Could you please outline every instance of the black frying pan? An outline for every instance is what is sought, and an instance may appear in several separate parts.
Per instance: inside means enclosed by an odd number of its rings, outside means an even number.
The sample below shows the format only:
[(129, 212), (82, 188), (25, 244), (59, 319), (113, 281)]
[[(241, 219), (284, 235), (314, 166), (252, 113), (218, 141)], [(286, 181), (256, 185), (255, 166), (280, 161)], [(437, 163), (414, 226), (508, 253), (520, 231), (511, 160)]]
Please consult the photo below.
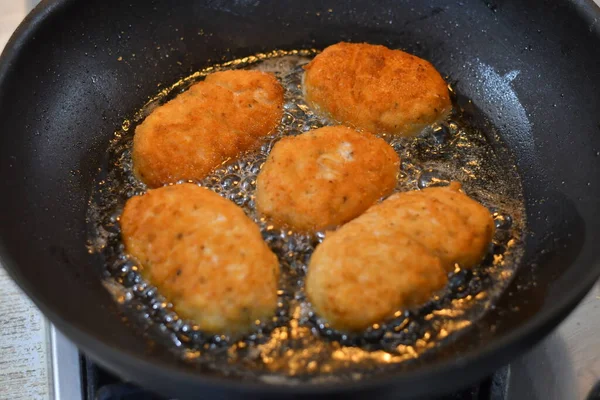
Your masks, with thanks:
[[(54, 324), (95, 360), (127, 379), (180, 398), (208, 395), (244, 394), (248, 396), (280, 398), (285, 395), (343, 394), (378, 396), (390, 392), (397, 398), (436, 394), (467, 385), (498, 368), (545, 336), (582, 298), (600, 274), (600, 100), (600, 11), (589, 1), (389, 1), (237, 1), (59, 0), (42, 2), (17, 30), (0, 60), (0, 210), (0, 254), (3, 265)], [(337, 386), (322, 384), (292, 388), (232, 380), (177, 360), (163, 349), (152, 347), (121, 320), (114, 301), (99, 282), (99, 259), (87, 253), (85, 216), (92, 183), (111, 135), (125, 117), (132, 115), (157, 89), (157, 84), (169, 84), (211, 63), (275, 49), (321, 48), (341, 40), (371, 42), (404, 49), (431, 61), (485, 116), (488, 132), (497, 131), (514, 153), (525, 188), (528, 230), (526, 256), (515, 279), (497, 306), (464, 337), (419, 364), (364, 381)], [(516, 97), (508, 94), (498, 77), (509, 76)], [(497, 75), (486, 74), (481, 65), (489, 66)]]

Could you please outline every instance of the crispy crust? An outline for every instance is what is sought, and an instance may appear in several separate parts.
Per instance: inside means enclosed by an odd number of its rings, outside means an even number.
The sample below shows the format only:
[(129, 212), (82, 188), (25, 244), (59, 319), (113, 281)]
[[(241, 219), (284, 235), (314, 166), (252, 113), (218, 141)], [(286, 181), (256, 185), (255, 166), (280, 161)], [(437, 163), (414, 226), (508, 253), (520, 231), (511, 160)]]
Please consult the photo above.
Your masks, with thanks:
[(305, 98), (309, 104), (319, 112), (338, 122), (377, 133), (387, 133), (403, 136), (417, 135), (423, 128), (447, 116), (452, 107), (446, 82), (429, 62), (399, 50), (392, 50), (380, 45), (346, 43), (342, 42), (328, 47), (305, 66), (304, 83)]
[(437, 291), (444, 287), (447, 281), (447, 273), (457, 261), (464, 268), (470, 268), (480, 262), (493, 235), (494, 229), (492, 217), (486, 208), (458, 191), (461, 185), (455, 183), (449, 187), (428, 189), (394, 195), (383, 202), (372, 207), (364, 214), (327, 236), (311, 256), (306, 285), (307, 294), (317, 313), (328, 321), (334, 328), (350, 331), (359, 331), (375, 323), (382, 322), (396, 311), (425, 303)]
[(191, 184), (181, 184), (148, 191), (145, 195), (134, 197), (128, 200), (120, 220), (126, 251), (140, 262), (143, 275), (165, 295), (174, 305), (176, 310), (182, 317), (192, 319), (206, 332), (238, 334), (251, 330), (255, 321), (271, 318), (276, 308), (279, 270), (278, 260), (265, 243), (258, 228), (239, 207), (210, 190)]
[(274, 76), (260, 71), (232, 70), (210, 74), (205, 80), (194, 85), (171, 101), (155, 109), (136, 129), (133, 148), (134, 172), (140, 179), (151, 187), (156, 187), (182, 180), (198, 180), (203, 178), (218, 165), (241, 154), (257, 146), (260, 138), (268, 134), (276, 128), (281, 119), (283, 108), (283, 89)]
[(368, 133), (360, 133), (348, 127), (339, 126), (321, 128), (293, 137), (286, 137), (277, 142), (264, 165), (257, 179), (256, 201), (257, 209), (272, 219), (277, 225), (286, 226), (299, 231), (316, 231), (335, 227), (358, 216), (383, 196), (390, 194), (395, 187), (400, 161), (398, 156), (386, 142)]

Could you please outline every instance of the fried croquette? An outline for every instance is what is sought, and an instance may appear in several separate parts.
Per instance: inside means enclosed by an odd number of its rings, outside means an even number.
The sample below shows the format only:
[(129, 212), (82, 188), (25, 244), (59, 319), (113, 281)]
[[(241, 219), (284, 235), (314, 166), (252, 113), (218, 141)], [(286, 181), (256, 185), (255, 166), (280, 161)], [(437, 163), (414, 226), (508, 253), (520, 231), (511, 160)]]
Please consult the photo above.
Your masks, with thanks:
[(454, 182), (448, 187), (429, 188), (419, 191), (396, 194), (369, 209), (362, 215), (327, 236), (311, 256), (306, 283), (307, 294), (316, 312), (334, 328), (345, 331), (359, 331), (392, 316), (396, 311), (423, 304), (446, 285), (448, 272), (458, 263), (462, 268), (470, 268), (482, 260), (494, 232), (493, 219), (486, 208), (459, 191), (460, 184)]
[(387, 133), (402, 136), (412, 136), (418, 134), (427, 126), (446, 117), (452, 108), (447, 85), (436, 69), (427, 61), (399, 50), (394, 50), (378, 45), (346, 43), (342, 42), (328, 47), (305, 66), (304, 81), (305, 100), (318, 112), (338, 122), (377, 133)]
[(348, 127), (338, 126), (316, 129), (294, 137), (286, 137), (276, 143), (257, 178), (256, 205), (259, 212), (271, 218), (276, 224), (300, 231), (317, 231), (338, 226), (358, 216), (380, 198), (391, 193), (395, 187), (400, 161), (393, 148), (383, 140), (365, 132), (360, 133)]
[(256, 320), (270, 319), (276, 309), (279, 268), (278, 260), (265, 243), (256, 224), (247, 217), (239, 207), (210, 190), (191, 184), (180, 184), (149, 190), (146, 194), (128, 199), (120, 221), (126, 251), (140, 263), (142, 275), (150, 281), (172, 303), (180, 316), (193, 320), (205, 332), (220, 334), (242, 334), (251, 330)]
[(165, 104), (153, 110), (137, 128), (134, 136), (133, 153), (134, 171), (137, 177), (151, 187), (156, 187), (181, 180), (198, 180), (203, 178), (217, 166), (257, 146), (261, 138), (273, 131), (281, 120), (283, 109), (283, 89), (274, 76), (260, 71), (231, 70), (210, 74), (202, 81), (193, 85), (189, 89)]
[(460, 191), (461, 184), (453, 181), (450, 186), (427, 189), (396, 194), (390, 197), (386, 207), (381, 207), (377, 212), (382, 216), (402, 222), (403, 229), (410, 232), (411, 237), (423, 244), (434, 255), (440, 258), (448, 272), (453, 270), (455, 264), (459, 264), (462, 268), (470, 268), (481, 261), (493, 236), (495, 226), (489, 210)]

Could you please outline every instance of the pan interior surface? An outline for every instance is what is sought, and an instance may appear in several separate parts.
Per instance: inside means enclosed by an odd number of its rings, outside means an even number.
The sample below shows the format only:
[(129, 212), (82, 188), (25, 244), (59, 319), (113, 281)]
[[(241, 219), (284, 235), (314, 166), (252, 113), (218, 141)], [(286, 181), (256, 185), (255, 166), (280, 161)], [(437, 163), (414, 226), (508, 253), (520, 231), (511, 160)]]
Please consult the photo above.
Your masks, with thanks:
[(341, 386), (324, 384), (294, 387), (294, 393), (382, 390), (402, 387), (398, 397), (429, 395), (465, 385), (492, 371), (541, 338), (570, 311), (596, 280), (600, 268), (596, 246), (600, 239), (600, 221), (595, 212), (600, 198), (600, 123), (596, 112), (600, 107), (600, 75), (595, 58), (600, 41), (598, 26), (592, 23), (597, 13), (583, 2), (558, 1), (490, 2), (473, 1), (447, 2), (382, 1), (377, 3), (324, 1), (318, 4), (287, 1), (274, 3), (208, 1), (204, 2), (83, 1), (65, 0), (40, 5), (10, 41), (0, 63), (0, 114), (4, 127), (0, 140), (0, 205), (5, 211), (0, 218), (0, 256), (3, 265), (52, 322), (96, 360), (122, 376), (175, 397), (188, 398), (202, 390), (227, 393), (289, 394), (284, 386), (249, 383), (228, 378), (200, 366), (179, 361), (159, 344), (141, 340), (129, 323), (123, 323), (119, 309), (101, 283), (102, 259), (86, 250), (86, 207), (108, 143), (123, 120), (137, 112), (141, 100), (152, 98), (160, 88), (209, 65), (275, 49), (323, 48), (339, 41), (364, 41), (404, 49), (432, 62), (475, 109), (473, 123), (499, 135), (512, 152), (523, 181), (528, 235), (525, 239), (525, 255), (515, 278), (495, 308), (474, 324), (469, 334), (450, 344), (432, 358), (425, 357), (406, 371), (388, 371), (372, 379)]
[[(525, 225), (521, 181), (508, 150), (492, 132), (484, 132), (471, 125), (472, 116), (465, 99), (457, 100), (450, 119), (427, 129), (417, 138), (404, 138), (387, 135), (378, 135), (392, 146), (402, 161), (396, 193), (447, 185), (453, 180), (461, 182), (466, 193), (490, 209), (496, 223), (496, 234), (481, 265), (472, 270), (456, 267), (449, 280), (448, 287), (419, 308), (397, 310), (393, 319), (384, 320), (361, 333), (347, 333), (334, 330), (314, 312), (306, 297), (304, 283), (310, 257), (327, 233), (306, 234), (274, 227), (269, 220), (258, 213), (254, 205), (257, 175), (274, 145), (282, 138), (297, 135), (333, 123), (316, 115), (304, 101), (301, 86), (303, 68), (317, 53), (313, 50), (299, 51), (276, 51), (231, 61), (199, 71), (162, 90), (131, 119), (127, 119), (111, 141), (106, 160), (95, 183), (88, 211), (90, 226), (90, 251), (99, 253), (105, 260), (105, 285), (122, 306), (124, 314), (149, 336), (169, 347), (176, 356), (227, 374), (270, 382), (331, 382), (363, 379), (391, 368), (410, 368), (410, 363), (461, 335), (467, 334), (470, 326), (492, 307), (509, 283), (523, 254)], [(240, 338), (232, 338), (225, 335), (207, 335), (196, 323), (181, 318), (177, 313), (177, 304), (173, 305), (140, 272), (142, 266), (125, 254), (118, 221), (125, 203), (131, 196), (145, 193), (148, 188), (133, 175), (132, 149), (135, 127), (153, 110), (211, 73), (229, 69), (254, 69), (274, 73), (285, 89), (284, 111), (281, 124), (275, 132), (263, 139), (260, 149), (241, 155), (239, 159), (224, 164), (198, 183), (235, 202), (259, 226), (268, 245), (279, 258), (281, 274), (278, 307), (271, 321), (264, 321), (253, 332)], [(377, 268), (376, 263), (363, 268)]]

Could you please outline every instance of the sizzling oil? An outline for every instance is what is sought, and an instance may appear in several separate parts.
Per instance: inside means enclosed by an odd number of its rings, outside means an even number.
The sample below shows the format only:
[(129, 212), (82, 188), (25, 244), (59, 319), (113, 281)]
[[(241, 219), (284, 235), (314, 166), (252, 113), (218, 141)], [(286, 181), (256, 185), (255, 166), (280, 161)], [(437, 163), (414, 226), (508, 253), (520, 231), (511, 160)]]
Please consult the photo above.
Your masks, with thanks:
[[(88, 209), (90, 232), (89, 251), (101, 253), (105, 261), (104, 284), (122, 306), (124, 314), (154, 340), (167, 344), (178, 356), (228, 374), (258, 377), (267, 382), (292, 383), (300, 380), (357, 379), (394, 365), (412, 360), (467, 331), (472, 322), (481, 317), (507, 286), (521, 257), (524, 213), (520, 180), (514, 168), (494, 150), (503, 144), (467, 124), (456, 110), (448, 120), (429, 128), (417, 138), (393, 138), (383, 136), (398, 153), (402, 161), (397, 192), (448, 184), (450, 180), (460, 180), (466, 193), (488, 207), (494, 215), (497, 231), (485, 260), (471, 271), (457, 269), (451, 274), (447, 288), (417, 310), (398, 310), (393, 319), (374, 325), (363, 333), (350, 335), (335, 331), (315, 315), (305, 297), (304, 280), (310, 255), (324, 234), (307, 235), (276, 229), (256, 212), (254, 202), (256, 177), (275, 142), (283, 136), (294, 135), (329, 124), (311, 111), (302, 98), (301, 82), (302, 68), (316, 51), (278, 51), (237, 60), (200, 71), (162, 91), (150, 101), (130, 120), (125, 121), (110, 143), (105, 165), (100, 171)], [(135, 178), (132, 172), (131, 148), (135, 125), (157, 106), (172, 98), (211, 72), (234, 68), (258, 69), (274, 73), (285, 88), (284, 116), (276, 132), (264, 139), (260, 149), (245, 154), (237, 160), (225, 163), (199, 183), (238, 204), (260, 227), (264, 238), (280, 260), (281, 272), (278, 309), (272, 320), (258, 322), (254, 333), (240, 338), (204, 334), (194, 322), (180, 319), (167, 299), (140, 275), (140, 267), (125, 254), (117, 220), (127, 199), (147, 191), (146, 186)]]

